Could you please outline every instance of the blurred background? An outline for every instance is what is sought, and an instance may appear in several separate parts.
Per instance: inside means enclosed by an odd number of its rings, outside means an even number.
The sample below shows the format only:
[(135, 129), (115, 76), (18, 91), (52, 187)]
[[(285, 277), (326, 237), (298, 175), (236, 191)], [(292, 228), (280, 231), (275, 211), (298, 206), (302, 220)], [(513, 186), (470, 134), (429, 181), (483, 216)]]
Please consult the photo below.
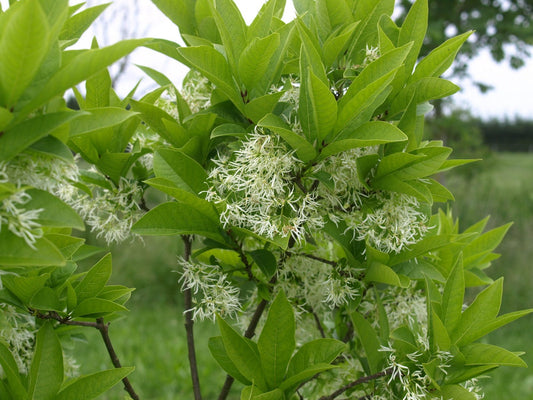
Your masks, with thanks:
[[(501, 255), (489, 270), (493, 279), (505, 274), (502, 313), (533, 307), (533, 119), (533, 60), (529, 57), (533, 49), (533, 0), (430, 0), (430, 20), (427, 40), (424, 47), (425, 54), (448, 38), (471, 29), (476, 30), (463, 48), (455, 64), (445, 76), (463, 88), (449, 100), (437, 103), (427, 123), (427, 138), (439, 139), (455, 149), (454, 156), (458, 158), (480, 158), (484, 160), (447, 173), (439, 178), (455, 195), (457, 202), (449, 204), (463, 229), (490, 214), (489, 229), (514, 220), (513, 226), (499, 249)], [(131, 313), (121, 321), (113, 324), (111, 334), (118, 340), (117, 349), (125, 365), (135, 364), (137, 368), (131, 378), (142, 399), (192, 399), (188, 369), (178, 286), (176, 255), (179, 244), (177, 238), (146, 238), (144, 244), (114, 248), (114, 282), (137, 287), (130, 304)], [(180, 42), (178, 29), (148, 0), (114, 0), (80, 43), (80, 47), (88, 48), (94, 35), (102, 47), (124, 38), (143, 37), (160, 37)], [(155, 88), (156, 84), (143, 74), (136, 64), (150, 67), (165, 73), (178, 87), (187, 70), (176, 62), (147, 49), (139, 49), (112, 67), (116, 91), (124, 96), (141, 79), (138, 96)], [(487, 399), (524, 400), (533, 399), (533, 369), (504, 368), (482, 380)], [(497, 331), (488, 338), (489, 343), (527, 352), (523, 359), (533, 367), (533, 318), (529, 316)], [(207, 338), (217, 334), (213, 326), (205, 324), (196, 329), (201, 377), (205, 399), (216, 398), (224, 377), (206, 349)], [(76, 345), (83, 355), (77, 357), (83, 372), (112, 367), (95, 331), (88, 339), (96, 350), (88, 353), (84, 344)], [(235, 0), (248, 23), (262, 6), (263, 0)], [(397, 0), (398, 6), (395, 16), (401, 21), (411, 0)], [(122, 390), (118, 387), (101, 399), (123, 399)], [(284, 20), (291, 20), (295, 11), (289, 0)], [(87, 0), (88, 6), (106, 3), (99, 0)]]

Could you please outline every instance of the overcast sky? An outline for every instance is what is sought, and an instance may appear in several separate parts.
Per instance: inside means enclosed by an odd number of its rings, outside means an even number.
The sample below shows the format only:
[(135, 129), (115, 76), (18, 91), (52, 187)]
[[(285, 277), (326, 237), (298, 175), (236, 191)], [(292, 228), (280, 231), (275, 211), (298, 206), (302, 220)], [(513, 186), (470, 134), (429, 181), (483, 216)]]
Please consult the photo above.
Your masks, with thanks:
[[(518, 70), (513, 70), (506, 64), (498, 64), (493, 61), (487, 51), (471, 62), (470, 71), (475, 80), (491, 85), (495, 89), (483, 95), (470, 82), (454, 82), (463, 88), (461, 92), (453, 96), (457, 103), (472, 110), (473, 114), (486, 118), (494, 117), (503, 118), (512, 118), (516, 116), (533, 119), (533, 59), (529, 60), (524, 67)], [(161, 37), (176, 41), (179, 41), (179, 33), (174, 25), (148, 0), (137, 0), (142, 10), (139, 20), (131, 20), (132, 27), (131, 31), (146, 37)], [(163, 56), (146, 49), (138, 49), (131, 55), (130, 62), (136, 64), (144, 65), (163, 71), (178, 87), (182, 78), (186, 72), (185, 68)], [(132, 0), (114, 0), (112, 5), (107, 9), (101, 19), (108, 22), (95, 32), (88, 32), (80, 43), (87, 48), (93, 35), (100, 37), (105, 29), (108, 41), (118, 40), (120, 36), (117, 31), (120, 24), (110, 22), (110, 18), (113, 14), (125, 16), (120, 11), (120, 7), (131, 5)], [(143, 79), (140, 90), (145, 91), (154, 85), (141, 71), (134, 67), (129, 67), (127, 77), (121, 78), (117, 89), (122, 96), (127, 93), (139, 79)], [(235, 0), (247, 22), (251, 21), (265, 0)], [(289, 0), (284, 20), (290, 20), (294, 15), (293, 3)], [(88, 0), (89, 4), (98, 4), (107, 2), (103, 0)], [(4, 7), (8, 0), (0, 0)], [(72, 4), (80, 2), (76, 0)]]

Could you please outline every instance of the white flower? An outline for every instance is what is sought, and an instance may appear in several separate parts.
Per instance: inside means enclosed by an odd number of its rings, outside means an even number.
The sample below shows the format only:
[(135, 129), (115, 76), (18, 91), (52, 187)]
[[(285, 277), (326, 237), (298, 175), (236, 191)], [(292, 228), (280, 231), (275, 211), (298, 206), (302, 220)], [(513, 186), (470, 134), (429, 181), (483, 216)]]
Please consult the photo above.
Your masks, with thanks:
[(193, 295), (193, 308), (184, 312), (192, 312), (194, 320), (200, 320), (209, 319), (214, 320), (217, 314), (224, 316), (234, 316), (241, 308), (239, 297), (240, 290), (231, 284), (225, 273), (214, 266), (199, 262), (192, 262), (179, 257), (178, 262), (183, 268), (180, 279), (182, 286), (182, 290), (190, 289)]
[(213, 88), (209, 80), (202, 75), (198, 71), (190, 70), (185, 79), (184, 78), (181, 94), (183, 98), (189, 106), (191, 112), (196, 113), (209, 107), (211, 99), (211, 95)]
[(43, 236), (42, 225), (38, 222), (39, 216), (43, 209), (27, 209), (24, 207), (31, 199), (30, 195), (23, 190), (19, 190), (0, 201), (0, 232), (5, 225), (14, 234), (24, 239), (27, 245), (36, 250), (35, 242)]
[(419, 210), (419, 204), (416, 198), (404, 194), (380, 192), (376, 192), (368, 196), (360, 210), (356, 210), (346, 215), (347, 231), (351, 231), (356, 240), (365, 240), (373, 247), (385, 253), (398, 253), (421, 239), (428, 229), (426, 224), (428, 220), (426, 215)]
[(294, 179), (302, 164), (287, 148), (277, 136), (265, 134), (256, 129), (232, 155), (220, 154), (214, 162), (216, 166), (210, 171), (209, 180), (212, 185), (206, 192), (206, 198), (210, 201), (225, 204), (225, 209), (221, 214), (221, 222), (226, 226), (236, 226), (248, 229), (260, 235), (270, 238), (291, 234), (296, 240), (302, 240), (307, 230), (311, 231), (323, 227), (323, 218), (318, 214), (319, 206), (314, 193), (295, 193), (294, 188)]
[[(16, 362), (20, 372), (24, 374), (28, 373), (30, 364), (33, 356), (33, 349), (35, 342), (36, 327), (33, 318), (26, 314), (18, 313), (14, 307), (7, 305), (0, 305), (0, 339), (7, 343)], [(4, 374), (0, 366), (0, 377)]]

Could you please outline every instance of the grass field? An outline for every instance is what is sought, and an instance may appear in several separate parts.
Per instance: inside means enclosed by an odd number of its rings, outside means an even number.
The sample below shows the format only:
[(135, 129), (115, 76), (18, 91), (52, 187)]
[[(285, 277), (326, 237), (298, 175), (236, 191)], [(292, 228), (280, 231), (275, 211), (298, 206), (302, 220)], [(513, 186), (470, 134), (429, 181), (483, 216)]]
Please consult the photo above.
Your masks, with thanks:
[[(127, 246), (128, 251), (114, 250), (114, 282), (137, 288), (130, 303), (131, 312), (127, 317), (112, 324), (110, 332), (124, 365), (136, 365), (136, 370), (130, 377), (142, 400), (193, 399), (188, 369), (186, 348), (176, 272), (177, 238), (147, 238), (145, 245)], [(533, 247), (531, 243), (533, 239), (533, 154), (495, 154), (485, 161), (465, 166), (442, 177), (444, 183), (455, 194), (457, 201), (454, 206), (454, 215), (459, 216), (463, 228), (491, 214), (491, 228), (514, 220), (514, 224), (499, 250), (502, 254), (489, 271), (493, 278), (505, 275), (504, 295), (502, 312), (533, 307), (533, 297), (530, 293), (533, 280)], [(533, 369), (506, 368), (498, 369), (494, 375), (482, 381), (488, 400), (533, 400)], [(225, 375), (216, 366), (207, 349), (207, 339), (217, 334), (216, 328), (209, 324), (197, 325), (196, 335), (203, 395), (206, 400), (216, 399)], [(525, 351), (524, 360), (533, 367), (533, 317), (529, 316), (493, 333), (488, 340), (514, 351)], [(88, 332), (89, 345), (82, 343), (76, 345), (77, 358), (84, 373), (112, 367), (97, 332)], [(117, 385), (111, 392), (101, 396), (101, 400), (124, 400), (124, 391)], [(236, 389), (230, 399), (239, 399)]]

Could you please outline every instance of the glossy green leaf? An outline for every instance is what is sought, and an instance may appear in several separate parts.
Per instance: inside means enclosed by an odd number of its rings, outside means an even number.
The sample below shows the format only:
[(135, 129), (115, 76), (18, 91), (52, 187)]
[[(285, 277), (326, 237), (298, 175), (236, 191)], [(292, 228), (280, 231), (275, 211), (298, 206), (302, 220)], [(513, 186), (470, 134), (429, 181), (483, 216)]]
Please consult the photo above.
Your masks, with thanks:
[(197, 234), (220, 242), (224, 242), (221, 232), (220, 223), (213, 221), (212, 217), (201, 210), (190, 205), (178, 202), (167, 202), (157, 206), (144, 215), (138, 222), (133, 225), (132, 231), (138, 234), (145, 235), (172, 235)]
[(3, 341), (0, 341), (0, 366), (1, 366), (9, 387), (10, 390), (15, 398), (25, 399), (27, 395), (27, 392), (19, 373), (18, 367), (14, 358), (12, 354), (9, 349)]
[(99, 317), (108, 314), (121, 311), (127, 311), (127, 308), (122, 305), (112, 301), (104, 299), (96, 298), (91, 298), (81, 301), (78, 300), (78, 303), (72, 314), (73, 317)]
[(461, 318), (451, 336), (453, 342), (460, 346), (470, 343), (474, 340), (473, 337), (477, 336), (487, 325), (495, 320), (500, 309), (502, 297), (503, 285), (503, 278), (500, 278), (488, 287), (478, 294), (472, 303), (463, 313)]
[(252, 100), (244, 105), (244, 112), (247, 118), (255, 122), (259, 121), (272, 112), (278, 103), (284, 92), (277, 92), (252, 99)]
[(87, 273), (79, 284), (75, 288), (78, 302), (97, 296), (102, 290), (108, 281), (112, 272), (112, 258), (110, 253), (108, 253), (95, 264)]
[(46, 322), (37, 332), (35, 350), (32, 363), (30, 368), (28, 388), (28, 398), (34, 400), (57, 400), (56, 396), (60, 388), (63, 381), (63, 357), (61, 344), (50, 322)]
[(273, 253), (265, 249), (259, 249), (249, 252), (250, 255), (259, 268), (263, 273), (269, 279), (276, 273), (277, 267), (277, 262), (276, 258)]
[(63, 311), (60, 302), (59, 297), (56, 291), (49, 287), (44, 287), (36, 292), (29, 301), (29, 305), (32, 309), (48, 311), (55, 311), (59, 312)]
[(370, 266), (365, 276), (365, 281), (370, 282), (375, 282), (384, 283), (390, 285), (402, 287), (407, 287), (410, 281), (407, 277), (398, 275), (393, 269), (386, 265), (378, 262), (373, 262)]
[(247, 27), (239, 9), (232, 0), (214, 0), (209, 2), (216, 25), (219, 31), (222, 42), (226, 51), (229, 62), (233, 70), (237, 70), (237, 61), (239, 56), (244, 50), (246, 46), (247, 32)]
[(316, 157), (316, 151), (311, 143), (310, 143), (303, 137), (293, 132), (290, 127), (279, 117), (273, 114), (268, 114), (263, 119), (258, 122), (258, 125), (267, 128), (271, 130), (280, 136), (293, 148), (300, 159), (305, 162), (309, 161)]
[[(319, 143), (329, 135), (332, 131), (337, 119), (337, 103), (335, 97), (328, 86), (321, 81), (310, 69), (307, 84), (307, 92), (310, 106), (307, 112), (308, 120), (306, 124), (308, 131), (308, 136)], [(301, 126), (304, 126), (303, 121)]]
[(223, 340), (221, 336), (209, 338), (208, 346), (211, 354), (213, 357), (221, 367), (225, 371), (231, 376), (240, 382), (246, 385), (252, 384), (252, 382), (242, 375), (234, 364), (229, 357), (225, 349)]
[(44, 226), (60, 228), (74, 228), (83, 231), (85, 228), (84, 223), (80, 216), (69, 206), (59, 199), (46, 191), (38, 189), (30, 189), (25, 192), (31, 196), (31, 200), (25, 205), (26, 210), (42, 209), (37, 219), (37, 222)]
[(74, 119), (84, 115), (83, 113), (69, 112), (58, 112), (41, 115), (27, 120), (4, 132), (0, 137), (0, 161), (7, 161), (31, 145), (48, 135), (61, 126)]
[(489, 344), (481, 343), (475, 343), (461, 348), (461, 351), (465, 358), (465, 366), (487, 365), (508, 366), (528, 368), (526, 364), (518, 355), (500, 347)]
[(398, 44), (400, 46), (412, 42), (413, 44), (409, 54), (405, 61), (405, 73), (410, 75), (418, 58), (420, 50), (423, 44), (428, 25), (428, 0), (416, 0), (409, 10), (409, 11), (399, 31)]
[(58, 393), (54, 400), (90, 400), (94, 399), (111, 388), (118, 383), (135, 369), (132, 367), (123, 367), (102, 371), (88, 375), (84, 375), (70, 382), (67, 382), (66, 386)]
[(39, 239), (33, 244), (34, 248), (29, 247), (25, 240), (15, 235), (7, 229), (0, 230), (0, 265), (6, 265), (45, 266), (55, 266), (64, 264), (65, 260), (60, 251), (49, 241), (45, 238)]
[(116, 107), (104, 107), (100, 108), (84, 110), (91, 113), (89, 114), (84, 114), (70, 123), (70, 133), (71, 137), (75, 137), (79, 135), (88, 134), (106, 128), (118, 125), (137, 115), (138, 113)]
[(262, 367), (265, 378), (269, 387), (274, 388), (279, 386), (285, 376), (288, 364), (295, 348), (295, 327), (294, 312), (283, 291), (280, 291), (271, 305), (269, 311), (266, 321), (258, 340), (258, 348)]
[(463, 264), (461, 256), (457, 261), (446, 282), (442, 297), (442, 321), (450, 334), (452, 332), (460, 321), (464, 299), (465, 286)]
[(39, 3), (24, 1), (13, 12), (2, 30), (2, 34), (0, 38), (0, 81), (0, 101), (3, 106), (12, 107), (35, 76), (49, 48), (48, 40), (49, 28), (46, 17)]
[(368, 321), (358, 312), (352, 312), (350, 316), (352, 320), (354, 328), (360, 340), (367, 358), (368, 364), (370, 369), (369, 373), (375, 373), (379, 370), (380, 364), (386, 354), (379, 351), (381, 345), (378, 337), (374, 329)]
[(243, 102), (239, 92), (235, 86), (233, 81), (233, 77), (228, 64), (223, 55), (213, 48), (208, 46), (194, 46), (196, 47), (180, 48), (178, 50), (179, 54), (185, 59), (190, 67), (196, 69), (204, 75), (224, 93), (233, 103), (239, 110), (243, 111)]
[(263, 392), (267, 391), (268, 387), (261, 364), (258, 347), (254, 342), (242, 336), (237, 332), (221, 318), (217, 317), (218, 324), (226, 351), (228, 356), (238, 370), (248, 381), (252, 382)]
[(303, 344), (294, 355), (290, 361), (287, 371), (287, 378), (296, 375), (317, 364), (329, 364), (334, 361), (341, 352), (346, 349), (346, 344), (335, 339), (327, 338), (321, 338)]
[(320, 373), (337, 367), (329, 364), (315, 364), (296, 374), (289, 377), (281, 383), (279, 388), (282, 390), (293, 389), (290, 391), (293, 391), (301, 384), (311, 379), (315, 376)]
[(455, 37), (449, 39), (433, 50), (419, 62), (413, 74), (409, 79), (409, 83), (414, 82), (425, 77), (438, 77), (444, 73), (451, 65), (455, 58), (461, 46), (474, 31), (469, 31)]
[(326, 146), (322, 151), (320, 157), (322, 159), (334, 154), (354, 148), (364, 147), (393, 142), (403, 141), (407, 140), (407, 136), (403, 132), (393, 125), (382, 121), (371, 121), (360, 126), (344, 139), (333, 142)]
[(113, 45), (97, 49), (86, 50), (76, 56), (54, 74), (46, 83), (40, 91), (38, 95), (30, 100), (20, 111), (21, 116), (26, 115), (36, 108), (42, 105), (54, 97), (60, 94), (84, 80), (128, 54), (134, 49), (147, 43), (147, 39), (132, 39), (121, 41)]
[(249, 94), (255, 89), (267, 71), (270, 62), (273, 55), (280, 44), (280, 37), (279, 33), (274, 33), (261, 39), (255, 38), (250, 42), (239, 56), (238, 67), (239, 76)]
[(159, 149), (154, 155), (153, 167), (155, 175), (159, 178), (163, 178), (172, 182), (179, 188), (194, 194), (198, 194), (203, 191), (207, 190), (206, 180), (207, 174), (201, 165), (193, 159), (181, 151), (172, 149)]
[(77, 13), (70, 17), (65, 23), (59, 36), (59, 40), (78, 40), (82, 35), (98, 17), (111, 3), (107, 3), (88, 8)]
[(477, 396), (463, 387), (459, 385), (445, 385), (440, 388), (439, 395), (445, 400), (476, 400)]

